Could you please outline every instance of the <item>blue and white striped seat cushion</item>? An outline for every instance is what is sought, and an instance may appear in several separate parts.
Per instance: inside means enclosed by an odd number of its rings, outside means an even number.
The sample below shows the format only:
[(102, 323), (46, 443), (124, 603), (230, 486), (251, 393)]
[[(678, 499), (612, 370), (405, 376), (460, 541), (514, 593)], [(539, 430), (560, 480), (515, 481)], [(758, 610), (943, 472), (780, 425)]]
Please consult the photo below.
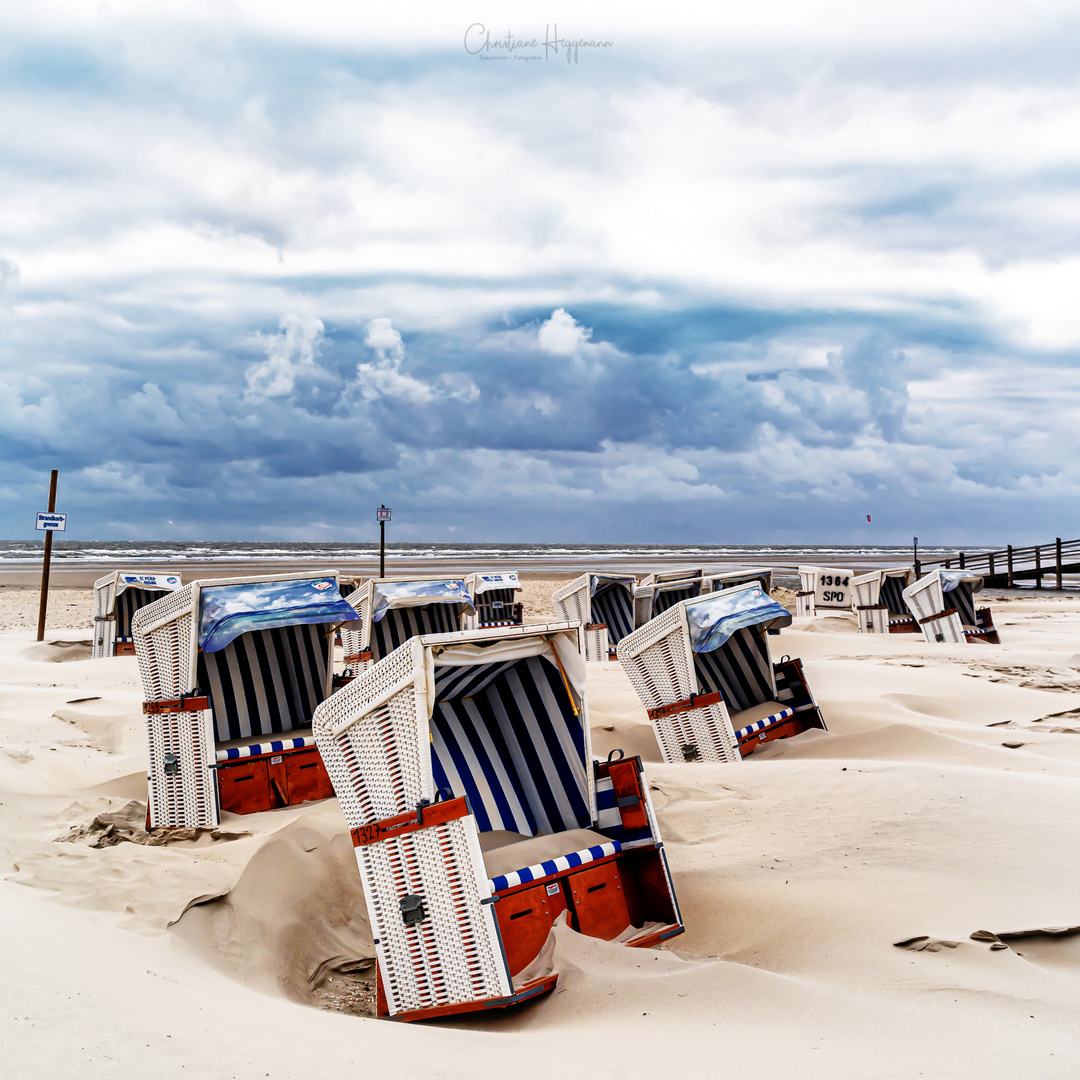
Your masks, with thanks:
[(489, 879), (489, 887), (496, 892), (541, 879), (561, 871), (584, 865), (617, 853), (622, 849), (619, 841), (614, 840), (609, 842), (591, 847)]
[(267, 754), (276, 753), (316, 745), (314, 735), (308, 734), (302, 736), (252, 743), (238, 747), (218, 748), (215, 753), (216, 762), (235, 760)]
[[(767, 717), (756, 720), (751, 723), (736, 730), (735, 735), (736, 739), (740, 740), (750, 735), (764, 730), (793, 716), (795, 710), (791, 708), (783, 708), (782, 710)], [(738, 715), (734, 722), (738, 723)]]

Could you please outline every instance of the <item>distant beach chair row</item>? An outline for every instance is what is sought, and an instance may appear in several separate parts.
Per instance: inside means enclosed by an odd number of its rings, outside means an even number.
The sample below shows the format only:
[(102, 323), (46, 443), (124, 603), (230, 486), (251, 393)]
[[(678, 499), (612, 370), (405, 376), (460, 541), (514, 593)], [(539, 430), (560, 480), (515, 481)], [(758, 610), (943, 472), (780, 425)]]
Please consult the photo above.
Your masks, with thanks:
[(983, 588), (982, 577), (962, 570), (935, 570), (916, 581), (912, 567), (892, 567), (857, 575), (845, 567), (799, 567), (800, 589), (796, 595), (797, 615), (807, 617), (854, 610), (860, 633), (912, 633), (921, 631), (926, 641), (931, 643), (1000, 642), (989, 607), (975, 608), (974, 594)]

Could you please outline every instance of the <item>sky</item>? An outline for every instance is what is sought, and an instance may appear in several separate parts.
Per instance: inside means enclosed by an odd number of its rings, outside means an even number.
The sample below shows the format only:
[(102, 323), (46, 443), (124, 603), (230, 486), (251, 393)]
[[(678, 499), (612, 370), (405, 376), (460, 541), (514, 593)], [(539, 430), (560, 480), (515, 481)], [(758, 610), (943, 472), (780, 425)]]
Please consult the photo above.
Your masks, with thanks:
[(417, 541), (724, 543), (1019, 543), (1080, 536), (1080, 8), (1070, 3), (816, 1), (663, 6), (638, 4), (396, 3), (391, 12), (346, 2), (19, 2), (0, 9), (0, 539), (28, 538), (56, 467), (71, 539), (373, 540), (377, 505), (392, 505), (391, 539)]

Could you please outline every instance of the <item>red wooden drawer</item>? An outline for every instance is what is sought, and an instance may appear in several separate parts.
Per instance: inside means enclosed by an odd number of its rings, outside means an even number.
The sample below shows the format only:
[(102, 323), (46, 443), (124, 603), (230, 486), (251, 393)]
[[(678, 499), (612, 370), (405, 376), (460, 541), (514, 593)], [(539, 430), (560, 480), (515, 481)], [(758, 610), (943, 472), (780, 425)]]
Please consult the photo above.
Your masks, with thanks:
[(312, 748), (285, 755), (286, 787), (289, 806), (308, 801), (325, 799), (334, 796), (333, 787), (317, 748)]
[(255, 758), (217, 768), (217, 778), (222, 810), (238, 814), (256, 813), (271, 809), (275, 801), (271, 797), (266, 759)]
[(498, 898), (495, 909), (511, 975), (516, 975), (535, 959), (545, 944), (553, 922), (566, 908), (562, 885), (557, 881)]
[(627, 897), (617, 860), (585, 869), (566, 878), (570, 887), (574, 913), (580, 933), (605, 940), (612, 940), (632, 924)]
[(773, 725), (759, 732), (752, 733), (740, 740), (740, 750), (743, 757), (748, 756), (765, 743), (778, 739), (790, 737), (801, 733), (804, 729), (797, 713), (786, 720)]

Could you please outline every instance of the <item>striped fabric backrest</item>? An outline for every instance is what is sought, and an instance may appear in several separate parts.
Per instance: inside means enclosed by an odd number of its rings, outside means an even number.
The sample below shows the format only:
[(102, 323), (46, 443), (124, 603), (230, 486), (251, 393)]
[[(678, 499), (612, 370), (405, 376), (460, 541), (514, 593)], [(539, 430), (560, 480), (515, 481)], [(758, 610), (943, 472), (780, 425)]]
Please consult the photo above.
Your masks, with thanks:
[(881, 585), (879, 602), (885, 604), (891, 615), (905, 615), (909, 613), (902, 595), (906, 580), (900, 577), (892, 577), (886, 576)]
[(690, 599), (698, 596), (700, 592), (700, 581), (695, 581), (683, 587), (658, 590), (654, 597), (652, 616), (655, 617), (682, 600)]
[(962, 625), (969, 627), (977, 627), (974, 602), (971, 583), (960, 581), (951, 592), (944, 593), (945, 608), (955, 607), (960, 617)]
[(485, 592), (474, 598), (476, 605), (481, 605), (490, 606), (497, 601), (507, 605), (515, 603), (516, 599), (516, 590), (512, 589), (493, 589)]
[(131, 620), (135, 611), (161, 598), (165, 593), (159, 590), (151, 590), (136, 588), (127, 588), (116, 597), (115, 604), (116, 634), (118, 638), (130, 639), (131, 635)]
[(466, 795), (480, 831), (507, 830), (532, 836), (590, 827), (593, 815), (589, 806), (582, 717), (575, 716), (558, 667), (540, 656), (534, 656), (514, 661), (466, 667), (435, 667), (436, 703), (430, 723), (433, 772), (436, 788), (448, 788), (455, 797)]
[(496, 589), (484, 593), (473, 599), (476, 607), (478, 625), (482, 626), (491, 623), (501, 623), (516, 618), (517, 609), (516, 591), (512, 589)]
[(724, 645), (712, 652), (694, 653), (694, 665), (701, 693), (720, 692), (732, 712), (740, 712), (757, 704), (775, 699), (776, 687), (765, 634), (752, 627), (738, 629)]
[(461, 629), (457, 604), (434, 604), (414, 607), (389, 608), (381, 620), (372, 624), (369, 647), (374, 661), (380, 660), (410, 638), (418, 635), (454, 632)]
[(628, 589), (618, 582), (601, 583), (591, 599), (591, 615), (593, 623), (603, 623), (607, 624), (609, 645), (614, 645), (633, 630), (633, 603)]
[(200, 691), (208, 695), (213, 713), (216, 741), (221, 742), (252, 736), (283, 732), (310, 726), (313, 710), (324, 700), (327, 668), (327, 639), (331, 629), (328, 625), (298, 625), (244, 633), (219, 652), (209, 653), (200, 652), (198, 658), (198, 684)]

